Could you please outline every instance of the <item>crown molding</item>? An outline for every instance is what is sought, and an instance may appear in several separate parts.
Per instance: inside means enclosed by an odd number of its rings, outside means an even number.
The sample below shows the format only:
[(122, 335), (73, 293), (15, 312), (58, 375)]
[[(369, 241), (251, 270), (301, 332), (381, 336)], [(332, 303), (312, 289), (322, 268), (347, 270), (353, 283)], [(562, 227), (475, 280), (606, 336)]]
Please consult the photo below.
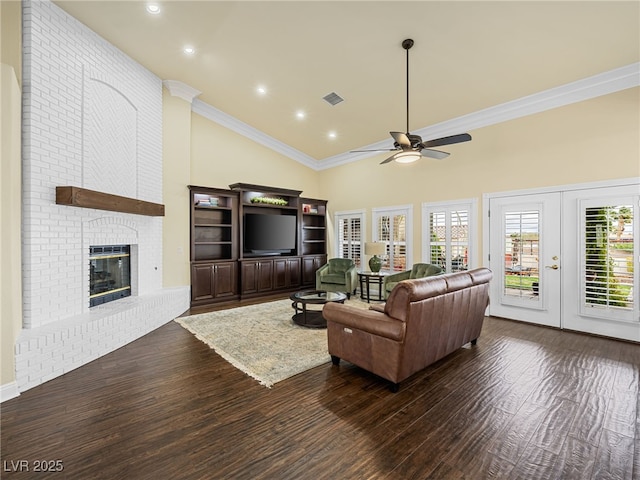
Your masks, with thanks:
[[(598, 97), (619, 91), (640, 86), (640, 62), (638, 62), (527, 96), (423, 128), (412, 132), (428, 140), (473, 130)], [(318, 160), (286, 144), (200, 100), (193, 98), (201, 93), (180, 82), (165, 79), (164, 83), (172, 95), (177, 95), (192, 103), (192, 111), (233, 131), (267, 147), (314, 170), (319, 171), (362, 160), (381, 154), (380, 152), (366, 152), (352, 153), (346, 152)], [(388, 149), (393, 146), (388, 138), (356, 149), (361, 150)]]
[[(640, 86), (640, 62), (606, 72), (504, 103), (411, 132), (423, 137), (424, 141), (474, 130), (484, 127), (583, 101), (623, 90)], [(318, 170), (323, 170), (365, 159), (380, 154), (376, 152), (369, 152), (354, 154), (347, 152), (323, 159), (318, 162)], [(387, 149), (393, 147), (389, 139), (356, 148), (359, 149)]]
[(318, 170), (318, 162), (312, 157), (274, 138), (255, 128), (220, 110), (200, 100), (197, 99), (192, 102), (192, 111), (235, 132), (248, 138), (253, 141), (263, 145), (314, 170)]
[(174, 80), (164, 80), (163, 85), (169, 92), (172, 96), (176, 96), (183, 99), (188, 102), (192, 103), (195, 97), (199, 96), (202, 92), (182, 82)]

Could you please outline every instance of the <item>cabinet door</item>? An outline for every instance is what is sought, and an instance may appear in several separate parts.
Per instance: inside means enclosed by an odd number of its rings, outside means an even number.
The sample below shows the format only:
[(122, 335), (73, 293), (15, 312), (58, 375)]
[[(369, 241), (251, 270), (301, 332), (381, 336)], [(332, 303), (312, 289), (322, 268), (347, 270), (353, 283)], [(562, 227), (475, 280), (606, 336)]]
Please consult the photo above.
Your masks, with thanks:
[(276, 289), (285, 288), (289, 285), (288, 263), (287, 259), (275, 259), (273, 263), (274, 264), (273, 287)]
[(208, 300), (214, 298), (214, 289), (213, 266), (212, 264), (198, 264), (196, 265), (192, 265), (191, 276), (191, 300), (195, 302), (196, 301)]
[(256, 293), (258, 290), (258, 262), (254, 261), (247, 262), (242, 262), (241, 279), (241, 294), (247, 294)]
[(214, 265), (214, 295), (216, 298), (236, 295), (237, 291), (236, 275), (237, 267), (236, 262), (231, 262), (227, 263), (219, 263)]
[(299, 257), (292, 258), (273, 259), (274, 268), (273, 285), (274, 289), (278, 289), (295, 287), (300, 285), (301, 269), (301, 260)]
[(249, 294), (269, 291), (273, 289), (273, 260), (263, 260), (243, 261), (242, 266), (241, 279), (242, 287), (241, 294)]
[(257, 283), (257, 288), (259, 292), (264, 292), (269, 291), (273, 289), (273, 260), (262, 260), (258, 262)]
[(301, 259), (299, 257), (287, 259), (288, 287), (296, 287), (301, 285)]

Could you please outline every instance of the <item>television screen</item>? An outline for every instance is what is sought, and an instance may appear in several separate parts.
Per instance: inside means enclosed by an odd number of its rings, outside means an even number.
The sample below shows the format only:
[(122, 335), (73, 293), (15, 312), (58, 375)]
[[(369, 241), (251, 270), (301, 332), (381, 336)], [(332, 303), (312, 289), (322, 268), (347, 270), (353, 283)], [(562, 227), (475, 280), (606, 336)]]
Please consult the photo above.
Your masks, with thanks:
[(256, 253), (290, 253), (296, 249), (296, 217), (293, 215), (279, 215), (246, 213), (244, 216), (244, 250)]

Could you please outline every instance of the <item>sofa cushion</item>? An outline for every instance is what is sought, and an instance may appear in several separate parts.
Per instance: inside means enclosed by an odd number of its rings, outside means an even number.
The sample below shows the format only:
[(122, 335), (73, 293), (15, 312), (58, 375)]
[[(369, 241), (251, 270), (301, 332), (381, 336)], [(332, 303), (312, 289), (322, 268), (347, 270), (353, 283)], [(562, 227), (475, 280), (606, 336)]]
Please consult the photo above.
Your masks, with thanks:
[(443, 276), (446, 280), (447, 286), (447, 291), (452, 292), (466, 288), (467, 288), (473, 285), (473, 281), (471, 276), (465, 271), (463, 272), (458, 272)]

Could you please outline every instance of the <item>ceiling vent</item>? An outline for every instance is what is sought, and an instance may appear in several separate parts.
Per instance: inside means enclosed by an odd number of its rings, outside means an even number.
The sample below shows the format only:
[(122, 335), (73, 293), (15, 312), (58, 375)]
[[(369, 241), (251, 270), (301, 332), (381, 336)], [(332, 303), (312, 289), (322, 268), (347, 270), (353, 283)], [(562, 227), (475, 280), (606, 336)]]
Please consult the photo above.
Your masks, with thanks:
[(344, 99), (334, 92), (324, 95), (323, 100), (324, 100), (333, 106), (343, 101), (344, 101)]

